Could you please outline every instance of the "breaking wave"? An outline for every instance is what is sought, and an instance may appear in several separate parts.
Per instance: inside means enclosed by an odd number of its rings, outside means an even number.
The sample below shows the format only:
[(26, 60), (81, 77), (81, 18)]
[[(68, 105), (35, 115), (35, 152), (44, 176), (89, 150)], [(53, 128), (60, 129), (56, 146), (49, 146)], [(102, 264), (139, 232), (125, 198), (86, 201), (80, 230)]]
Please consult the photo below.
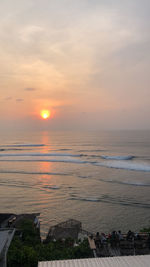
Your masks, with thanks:
[(88, 196), (78, 196), (74, 194), (73, 193), (69, 199), (70, 200), (84, 201), (97, 202), (101, 202), (103, 203), (116, 205), (129, 206), (139, 208), (143, 208), (150, 209), (150, 204), (148, 203), (143, 203), (136, 201), (133, 199), (124, 199), (111, 196), (107, 195), (102, 195), (98, 197)]
[(135, 171), (150, 172), (150, 165), (143, 163), (132, 162), (120, 161), (111, 161), (107, 162), (102, 162), (92, 163), (97, 166), (101, 166), (110, 168), (121, 169)]
[(83, 179), (87, 179), (88, 177), (88, 179), (93, 177), (91, 176), (87, 175), (89, 176), (85, 175), (80, 175), (78, 177)]
[(73, 149), (63, 148), (58, 150), (62, 151), (71, 151)]
[(3, 147), (42, 147), (46, 145), (44, 144), (8, 144), (6, 145), (1, 146)]
[(148, 183), (136, 182), (124, 181), (110, 180), (101, 179), (99, 180), (105, 182), (110, 183), (121, 184), (125, 185), (138, 186), (140, 187), (141, 186), (145, 187), (150, 186), (150, 184)]
[(51, 175), (51, 176), (55, 175), (58, 176), (56, 175), (61, 176), (66, 176), (69, 174), (63, 173), (48, 172), (35, 172), (25, 171), (19, 170), (21, 171), (17, 170), (0, 170), (0, 173), (7, 174), (17, 174), (32, 175)]
[(69, 163), (82, 164), (89, 163), (91, 162), (77, 160), (75, 159), (63, 158), (65, 159), (0, 159), (1, 162), (58, 162)]
[(104, 159), (115, 160), (130, 160), (134, 158), (134, 156), (129, 156), (131, 155), (127, 156), (107, 156), (103, 155), (100, 157)]
[(85, 150), (79, 150), (79, 152), (103, 152), (107, 150), (101, 149), (96, 149), (92, 150), (88, 149), (83, 149)]
[(8, 162), (12, 161), (21, 162), (59, 162), (70, 163), (81, 164), (90, 164), (94, 166), (98, 166), (102, 167), (120, 169), (134, 171), (146, 172), (150, 172), (150, 164), (140, 161), (131, 161), (128, 159), (133, 159), (133, 156), (115, 156), (111, 157), (107, 156), (103, 156), (103, 159), (104, 160), (99, 161), (99, 160), (94, 161), (94, 158), (92, 162), (92, 160), (93, 156), (85, 157), (86, 158), (83, 157), (88, 155), (79, 154), (61, 153), (0, 153), (0, 161), (4, 161)]
[(57, 190), (60, 189), (60, 186), (54, 185), (48, 186), (50, 185), (47, 185), (42, 188)]
[[(24, 149), (20, 148), (17, 148), (13, 147), (15, 148), (11, 147), (13, 148), (4, 148), (0, 149), (0, 151), (20, 151)], [(30, 149), (25, 149), (28, 150)]]
[(100, 201), (99, 198), (93, 197), (82, 197), (78, 196), (78, 197), (73, 195), (68, 199), (71, 200), (75, 200), (86, 201), (95, 202), (99, 202)]
[(64, 157), (80, 157), (83, 155), (81, 154), (76, 155), (78, 154), (59, 153), (2, 153), (4, 154), (0, 153), (0, 157), (44, 157), (42, 156), (47, 157), (45, 156), (49, 157), (53, 156), (55, 157), (59, 156), (59, 157), (63, 156)]

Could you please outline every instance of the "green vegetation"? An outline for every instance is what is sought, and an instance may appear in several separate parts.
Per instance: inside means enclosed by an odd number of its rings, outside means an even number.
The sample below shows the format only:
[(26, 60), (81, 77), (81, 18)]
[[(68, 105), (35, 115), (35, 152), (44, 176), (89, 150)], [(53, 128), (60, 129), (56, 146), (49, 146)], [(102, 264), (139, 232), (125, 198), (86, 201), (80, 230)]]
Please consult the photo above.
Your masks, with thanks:
[(140, 230), (140, 232), (145, 233), (150, 233), (150, 227), (148, 228), (144, 228)]
[(67, 259), (84, 258), (93, 257), (92, 252), (89, 247), (88, 242), (86, 239), (82, 242), (78, 242), (77, 246), (73, 246), (75, 240), (69, 238), (64, 241), (60, 240), (56, 242), (52, 241), (47, 244), (41, 243), (39, 236), (39, 234), (30, 220), (25, 220), (19, 225), (19, 229), (21, 229), (21, 234), (16, 234), (12, 242), (8, 252), (8, 267), (33, 267), (37, 266), (38, 261), (45, 261), (56, 260)]

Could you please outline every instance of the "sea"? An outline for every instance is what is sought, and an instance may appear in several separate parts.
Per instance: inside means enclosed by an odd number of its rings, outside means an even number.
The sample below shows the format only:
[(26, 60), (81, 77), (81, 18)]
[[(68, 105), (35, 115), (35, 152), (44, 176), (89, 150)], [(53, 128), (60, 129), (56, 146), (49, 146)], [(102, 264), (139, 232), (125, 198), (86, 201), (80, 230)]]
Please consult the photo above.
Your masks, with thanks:
[(41, 233), (43, 239), (51, 226), (69, 219), (81, 220), (83, 229), (94, 233), (98, 231), (103, 232), (107, 234), (114, 230), (122, 230), (125, 234), (129, 229), (136, 232), (145, 227), (150, 227), (150, 131), (98, 131), (74, 132), (70, 131), (64, 132), (59, 131), (9, 132), (3, 132), (0, 136), (0, 213), (40, 213)]

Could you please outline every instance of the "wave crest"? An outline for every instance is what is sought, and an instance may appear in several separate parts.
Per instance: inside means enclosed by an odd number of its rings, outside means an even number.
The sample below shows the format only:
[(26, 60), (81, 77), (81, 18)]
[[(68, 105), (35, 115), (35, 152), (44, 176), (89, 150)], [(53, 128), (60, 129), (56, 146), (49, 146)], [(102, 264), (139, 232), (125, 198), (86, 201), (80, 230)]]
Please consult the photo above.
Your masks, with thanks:
[(132, 199), (127, 199), (125, 198), (123, 199), (119, 197), (117, 197), (106, 195), (102, 195), (98, 197), (88, 196), (81, 196), (72, 194), (70, 198), (68, 199), (70, 200), (83, 201), (100, 202), (113, 205), (130, 206), (138, 208), (143, 208), (150, 209), (150, 203), (145, 203), (137, 202), (136, 200)]
[(52, 156), (57, 157), (80, 157), (83, 155), (81, 154), (76, 154), (60, 153), (0, 153), (0, 157), (54, 157)]
[(135, 171), (150, 172), (150, 165), (143, 163), (131, 162), (133, 163), (129, 162), (131, 163), (124, 161), (111, 161), (107, 162), (102, 162), (92, 163), (97, 166), (101, 166), (110, 168), (121, 169)]
[(44, 144), (9, 144), (1, 146), (2, 147), (42, 147), (46, 145)]
[(104, 159), (115, 160), (130, 160), (134, 158), (135, 157), (131, 155), (127, 156), (109, 156), (105, 155), (107, 156), (103, 155), (100, 157)]

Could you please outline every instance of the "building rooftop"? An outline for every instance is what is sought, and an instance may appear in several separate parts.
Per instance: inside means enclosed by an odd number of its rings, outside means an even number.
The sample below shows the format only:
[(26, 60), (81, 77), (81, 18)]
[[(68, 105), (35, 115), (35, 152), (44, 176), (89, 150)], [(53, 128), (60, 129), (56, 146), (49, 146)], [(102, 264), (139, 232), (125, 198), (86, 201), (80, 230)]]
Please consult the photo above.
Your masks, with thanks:
[(38, 267), (149, 267), (150, 265), (150, 255), (146, 255), (142, 256), (127, 256), (117, 257), (99, 258), (79, 259), (73, 260), (69, 260), (51, 261), (39, 262), (38, 265)]
[(6, 266), (6, 258), (7, 252), (13, 237), (15, 232), (15, 229), (0, 229), (0, 267), (2, 266)]
[(0, 229), (0, 256), (1, 254), (2, 253), (6, 246), (6, 244), (7, 244), (12, 240), (15, 230), (13, 229), (9, 229), (11, 230), (7, 229)]

